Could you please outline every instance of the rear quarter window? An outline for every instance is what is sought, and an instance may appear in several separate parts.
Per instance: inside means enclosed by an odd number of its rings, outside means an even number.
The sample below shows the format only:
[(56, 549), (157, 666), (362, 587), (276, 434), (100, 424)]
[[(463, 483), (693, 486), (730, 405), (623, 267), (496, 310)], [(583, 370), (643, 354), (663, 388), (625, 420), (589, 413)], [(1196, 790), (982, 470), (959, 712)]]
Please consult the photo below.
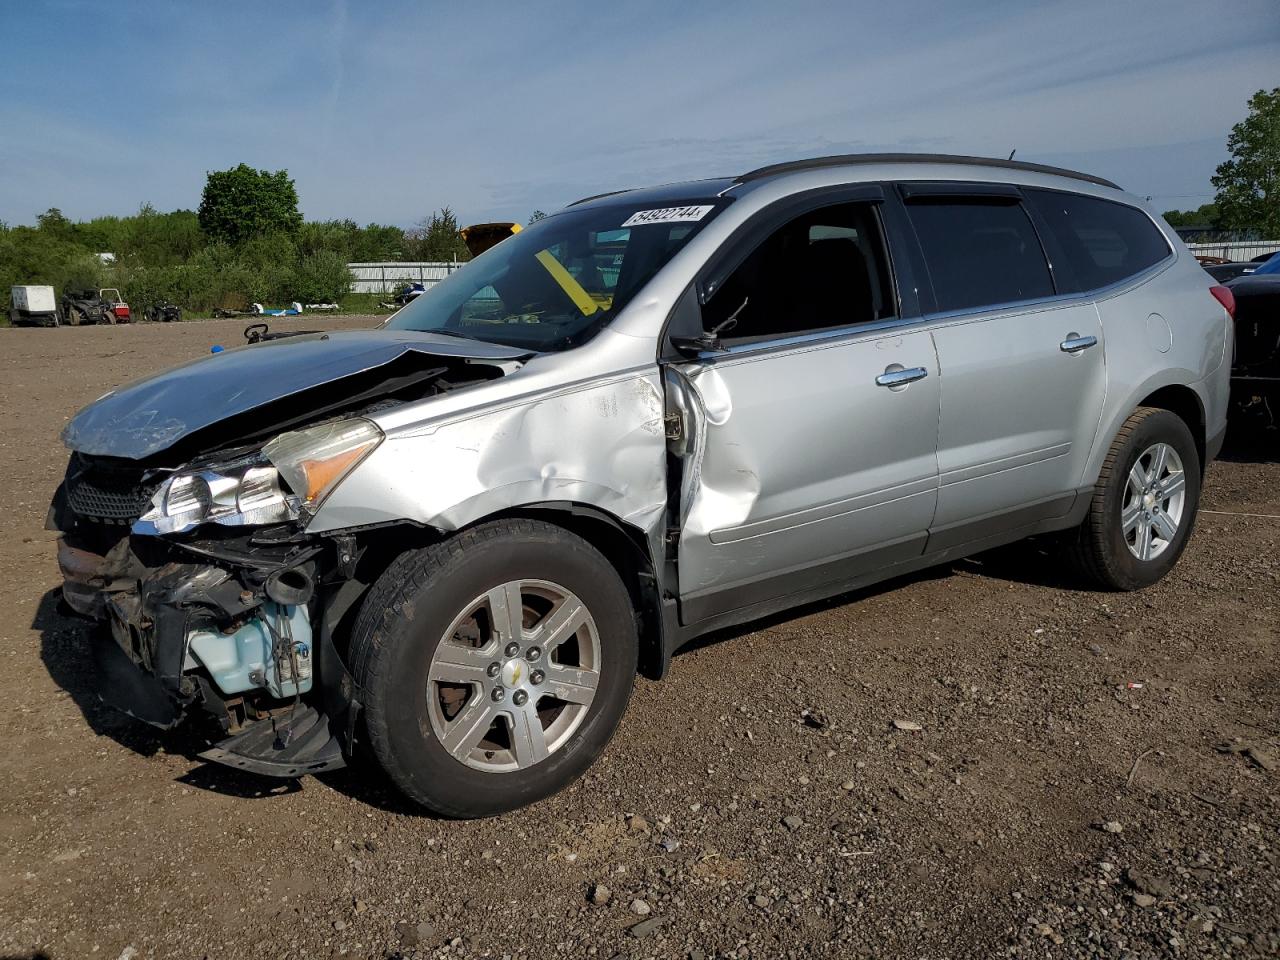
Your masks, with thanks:
[(1023, 193), (1040, 214), (1060, 246), (1081, 289), (1086, 291), (1101, 288), (1137, 275), (1167, 257), (1172, 252), (1163, 234), (1143, 211), (1123, 204), (1097, 198), (1055, 191), (1028, 189)]
[(1055, 293), (1048, 264), (1031, 220), (1020, 204), (978, 198), (959, 200), (946, 199), (909, 202), (906, 209), (923, 252), (939, 312), (955, 311), (1049, 297)]

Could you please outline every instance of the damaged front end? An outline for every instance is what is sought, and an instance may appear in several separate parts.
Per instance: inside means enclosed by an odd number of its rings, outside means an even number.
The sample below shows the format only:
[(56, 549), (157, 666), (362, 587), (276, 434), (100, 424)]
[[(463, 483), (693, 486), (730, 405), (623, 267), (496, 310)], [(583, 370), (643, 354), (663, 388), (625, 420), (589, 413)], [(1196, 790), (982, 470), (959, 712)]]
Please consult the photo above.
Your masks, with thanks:
[(114, 543), (110, 529), (68, 509), (66, 491), (78, 489), (74, 476), (68, 477), (51, 512), (52, 523), (65, 531), (58, 545), (58, 560), (64, 579), (64, 599), (73, 610), (101, 622), (90, 641), (103, 702), (159, 728), (173, 728), (194, 710), (214, 717), (229, 737), (203, 756), (261, 773), (292, 776), (343, 766), (343, 745), (349, 738), (354, 689), (329, 634), (319, 628), (326, 611), (324, 571), (342, 569), (334, 554), (345, 546), (333, 541), (315, 542), (291, 527), (280, 526), (210, 537), (166, 538), (117, 530)]
[[(58, 559), (67, 606), (101, 624), (91, 640), (103, 702), (166, 730), (193, 713), (213, 716), (226, 736), (202, 757), (258, 773), (291, 777), (342, 767), (351, 748), (360, 700), (340, 649), (340, 634), (366, 588), (356, 571), (364, 545), (354, 533), (308, 534), (307, 525), (331, 491), (383, 441), (383, 432), (368, 416), (374, 411), (502, 376), (514, 361), (502, 347), (492, 363), (397, 340), (382, 355), (369, 356), (369, 340), (359, 338), (346, 355), (320, 340), (301, 341), (301, 350), (276, 353), (272, 381), (252, 380), (264, 354), (282, 347), (270, 342), (182, 368), (106, 397), (74, 418), (63, 438), (73, 450), (64, 480), (55, 494), (47, 526), (60, 532)], [(223, 396), (210, 401), (211, 385)]]
[[(64, 532), (57, 549), (67, 606), (101, 623), (91, 640), (102, 701), (156, 727), (173, 728), (193, 711), (215, 717), (228, 737), (203, 756), (260, 773), (291, 777), (342, 766), (354, 719), (353, 686), (324, 619), (331, 614), (354, 548), (349, 538), (312, 538), (295, 521), (251, 528), (195, 522), (190, 502), (208, 500), (207, 513), (217, 508), (217, 496), (193, 496), (191, 476), (203, 480), (209, 471), (175, 472), (157, 481), (157, 471), (142, 469), (112, 498), (102, 479), (101, 464), (76, 453), (51, 510), (50, 525)], [(128, 511), (146, 489), (153, 489), (148, 508), (126, 527)], [(157, 536), (156, 527), (187, 525), (184, 532)], [(110, 473), (118, 482), (126, 471), (112, 463)], [(173, 515), (166, 514), (165, 503), (176, 500)], [(263, 500), (260, 481), (253, 497)]]

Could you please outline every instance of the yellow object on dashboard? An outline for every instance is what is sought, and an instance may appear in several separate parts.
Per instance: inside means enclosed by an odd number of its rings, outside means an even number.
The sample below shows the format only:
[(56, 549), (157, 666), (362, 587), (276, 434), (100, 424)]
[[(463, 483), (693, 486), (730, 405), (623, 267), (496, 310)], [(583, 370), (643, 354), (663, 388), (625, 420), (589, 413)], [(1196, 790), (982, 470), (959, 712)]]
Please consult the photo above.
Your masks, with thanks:
[(590, 316), (601, 307), (593, 298), (548, 250), (543, 250), (536, 254), (536, 258), (576, 305), (584, 316)]

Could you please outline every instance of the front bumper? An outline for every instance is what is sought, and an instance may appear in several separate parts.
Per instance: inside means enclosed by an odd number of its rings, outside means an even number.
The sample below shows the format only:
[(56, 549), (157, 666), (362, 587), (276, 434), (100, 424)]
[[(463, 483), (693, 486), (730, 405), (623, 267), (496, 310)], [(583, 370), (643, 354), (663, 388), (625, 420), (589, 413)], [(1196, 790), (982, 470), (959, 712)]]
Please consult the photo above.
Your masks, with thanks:
[[(277, 559), (238, 566), (223, 558), (215, 562), (153, 537), (124, 537), (103, 553), (65, 536), (58, 543), (58, 563), (64, 579), (63, 596), (70, 608), (99, 622), (91, 643), (101, 701), (129, 715), (163, 729), (173, 728), (193, 712), (212, 715), (231, 736), (201, 756), (254, 772), (287, 776), (341, 767), (353, 727), (352, 681), (325, 631), (325, 656), (315, 658), (315, 684), (308, 659), (304, 676), (295, 653), (287, 662), (265, 658), (265, 668), (240, 672), (249, 682), (227, 689), (229, 672), (218, 673), (211, 657), (200, 658), (200, 643), (218, 645), (236, 652), (242, 642), (252, 643), (251, 625), (280, 620), (272, 594), (296, 588), (300, 579), (312, 584), (320, 548), (303, 545), (277, 553)], [(323, 605), (319, 596), (294, 597), (297, 622), (307, 623)], [(267, 626), (275, 642), (293, 641)]]

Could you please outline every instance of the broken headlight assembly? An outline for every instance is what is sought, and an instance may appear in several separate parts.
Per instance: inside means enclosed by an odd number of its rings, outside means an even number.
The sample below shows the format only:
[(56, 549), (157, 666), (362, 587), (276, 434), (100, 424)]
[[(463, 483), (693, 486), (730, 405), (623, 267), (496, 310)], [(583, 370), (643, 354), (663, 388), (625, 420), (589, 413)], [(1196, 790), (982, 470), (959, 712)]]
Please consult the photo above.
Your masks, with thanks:
[(354, 418), (283, 433), (269, 441), (257, 453), (222, 464), (178, 472), (167, 479), (154, 494), (150, 509), (133, 525), (133, 533), (159, 535), (181, 533), (208, 522), (231, 526), (256, 526), (290, 521), (312, 516), (326, 497), (383, 440), (383, 432), (369, 420)]

